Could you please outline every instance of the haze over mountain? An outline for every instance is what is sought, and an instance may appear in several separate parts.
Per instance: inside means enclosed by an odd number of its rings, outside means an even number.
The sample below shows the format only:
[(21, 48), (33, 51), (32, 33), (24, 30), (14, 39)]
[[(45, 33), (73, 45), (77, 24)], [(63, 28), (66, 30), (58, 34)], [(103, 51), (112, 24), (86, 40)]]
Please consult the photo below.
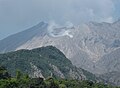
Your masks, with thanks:
[[(120, 71), (119, 57), (120, 39), (120, 20), (117, 21), (113, 23), (107, 23), (103, 22), (101, 23), (91, 22), (86, 24), (82, 24), (78, 26), (75, 26), (69, 23), (64, 26), (61, 26), (54, 23), (47, 23), (41, 22), (31, 28), (24, 31), (10, 36), (0, 41), (0, 52), (2, 53), (10, 51), (18, 50), (23, 49), (31, 49), (40, 47), (45, 46), (52, 45), (56, 47), (62, 51), (66, 56), (68, 58), (72, 61), (72, 63), (78, 67), (80, 67), (93, 73), (103, 75), (109, 73), (107, 74), (114, 72), (119, 73)], [(115, 80), (115, 77), (113, 77), (113, 80)], [(120, 83), (117, 82), (116, 84), (120, 84)]]
[(100, 22), (112, 22), (116, 21), (119, 17), (120, 11), (120, 0), (0, 0), (0, 40), (10, 35), (24, 30), (25, 29), (30, 27), (40, 21), (44, 21), (48, 22), (53, 20), (59, 24), (64, 24), (69, 21), (75, 25), (82, 23), (91, 21)]

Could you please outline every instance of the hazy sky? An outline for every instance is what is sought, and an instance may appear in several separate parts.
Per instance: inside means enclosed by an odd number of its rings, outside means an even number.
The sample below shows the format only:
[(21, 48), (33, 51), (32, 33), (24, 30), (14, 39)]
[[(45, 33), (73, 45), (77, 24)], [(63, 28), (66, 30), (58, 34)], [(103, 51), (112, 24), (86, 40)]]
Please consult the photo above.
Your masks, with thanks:
[(113, 22), (119, 18), (120, 12), (120, 0), (0, 0), (0, 39), (2, 39), (9, 35), (26, 29), (40, 22), (41, 21), (49, 22), (50, 21), (54, 21), (59, 24), (63, 24), (67, 22), (70, 22), (74, 24), (79, 24), (85, 22), (92, 21), (101, 22), (105, 21), (106, 22)]

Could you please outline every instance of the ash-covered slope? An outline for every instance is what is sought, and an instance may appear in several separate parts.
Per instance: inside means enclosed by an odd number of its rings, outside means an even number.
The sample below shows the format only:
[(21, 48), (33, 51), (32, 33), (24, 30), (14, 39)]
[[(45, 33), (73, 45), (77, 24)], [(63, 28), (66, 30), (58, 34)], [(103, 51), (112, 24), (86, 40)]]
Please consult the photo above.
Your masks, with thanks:
[[(114, 23), (99, 23), (91, 22), (87, 24), (82, 24), (78, 26), (70, 26), (62, 27), (54, 24), (50, 24), (42, 23), (38, 24), (37, 27), (35, 26), (27, 30), (17, 34), (11, 36), (7, 38), (0, 41), (0, 50), (1, 52), (5, 52), (13, 50), (26, 49), (31, 49), (40, 47), (45, 46), (52, 45), (56, 47), (62, 51), (72, 62), (75, 65), (82, 68), (94, 73), (99, 74), (103, 74), (105, 69), (104, 67), (100, 67), (98, 63), (102, 60), (103, 57), (108, 55), (113, 52), (120, 48), (120, 20)], [(106, 62), (110, 62), (110, 60), (108, 58)], [(104, 66), (104, 63), (101, 65)], [(114, 58), (115, 57), (111, 58), (114, 59)]]
[(106, 82), (113, 83), (118, 86), (120, 86), (120, 80), (119, 82), (120, 78), (120, 48), (119, 48), (115, 50), (110, 53), (103, 56), (96, 64), (96, 72), (99, 72), (97, 73), (101, 72), (104, 73), (99, 76), (101, 78)]
[[(80, 79), (78, 80), (89, 79), (94, 80), (95, 76), (90, 73), (86, 71), (76, 67), (72, 65), (71, 61), (67, 59), (63, 53), (56, 48), (52, 46), (46, 46), (48, 47), (43, 47), (31, 50), (20, 50), (3, 54), (0, 54), (0, 65), (7, 67), (8, 70), (13, 76), (17, 69), (18, 69), (23, 72), (28, 74), (33, 77), (42, 77), (47, 78), (45, 77), (52, 76), (57, 78)], [(86, 77), (86, 72), (91, 76), (89, 78), (88, 74)]]
[(46, 29), (48, 24), (44, 23), (45, 22), (40, 22), (40, 23), (32, 27), (28, 30), (23, 31), (16, 34), (10, 36), (2, 40), (0, 40), (0, 52), (2, 53), (10, 51), (12, 51), (16, 50), (16, 48), (24, 44), (29, 40), (30, 40), (34, 37), (40, 35), (38, 36), (43, 36), (46, 34), (44, 33), (48, 33), (43, 29)]
[(96, 66), (98, 66), (97, 70), (98, 69), (99, 72), (100, 70), (100, 68), (102, 68), (104, 69), (101, 69), (102, 71), (101, 70), (102, 73), (113, 72), (120, 72), (120, 48), (118, 49), (117, 49), (108, 54), (104, 55), (96, 64)]

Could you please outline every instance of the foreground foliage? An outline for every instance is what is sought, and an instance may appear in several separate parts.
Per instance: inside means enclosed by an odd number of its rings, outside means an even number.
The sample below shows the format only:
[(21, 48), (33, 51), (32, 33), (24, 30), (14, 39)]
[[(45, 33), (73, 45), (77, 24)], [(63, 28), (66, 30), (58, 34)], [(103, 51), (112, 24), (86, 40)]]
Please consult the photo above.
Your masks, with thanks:
[(19, 71), (16, 72), (16, 77), (11, 77), (10, 75), (4, 67), (0, 67), (0, 88), (120, 88), (120, 87), (113, 87), (109, 85), (106, 85), (102, 83), (98, 83), (86, 80), (80, 81), (80, 80), (60, 79), (55, 79), (51, 77), (46, 78), (45, 80), (42, 78), (30, 78), (27, 74), (23, 74)]

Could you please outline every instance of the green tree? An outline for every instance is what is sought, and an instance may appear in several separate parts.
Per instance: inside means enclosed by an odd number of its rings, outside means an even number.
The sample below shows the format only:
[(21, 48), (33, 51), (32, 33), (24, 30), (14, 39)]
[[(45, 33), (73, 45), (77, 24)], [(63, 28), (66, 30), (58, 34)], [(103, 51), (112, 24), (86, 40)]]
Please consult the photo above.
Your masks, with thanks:
[(17, 70), (16, 73), (16, 79), (19, 80), (21, 79), (23, 75), (20, 71), (21, 70)]
[(61, 84), (60, 83), (59, 88), (66, 88), (68, 87), (64, 84)]
[(5, 79), (10, 78), (10, 75), (5, 67), (1, 66), (0, 67), (0, 79)]

